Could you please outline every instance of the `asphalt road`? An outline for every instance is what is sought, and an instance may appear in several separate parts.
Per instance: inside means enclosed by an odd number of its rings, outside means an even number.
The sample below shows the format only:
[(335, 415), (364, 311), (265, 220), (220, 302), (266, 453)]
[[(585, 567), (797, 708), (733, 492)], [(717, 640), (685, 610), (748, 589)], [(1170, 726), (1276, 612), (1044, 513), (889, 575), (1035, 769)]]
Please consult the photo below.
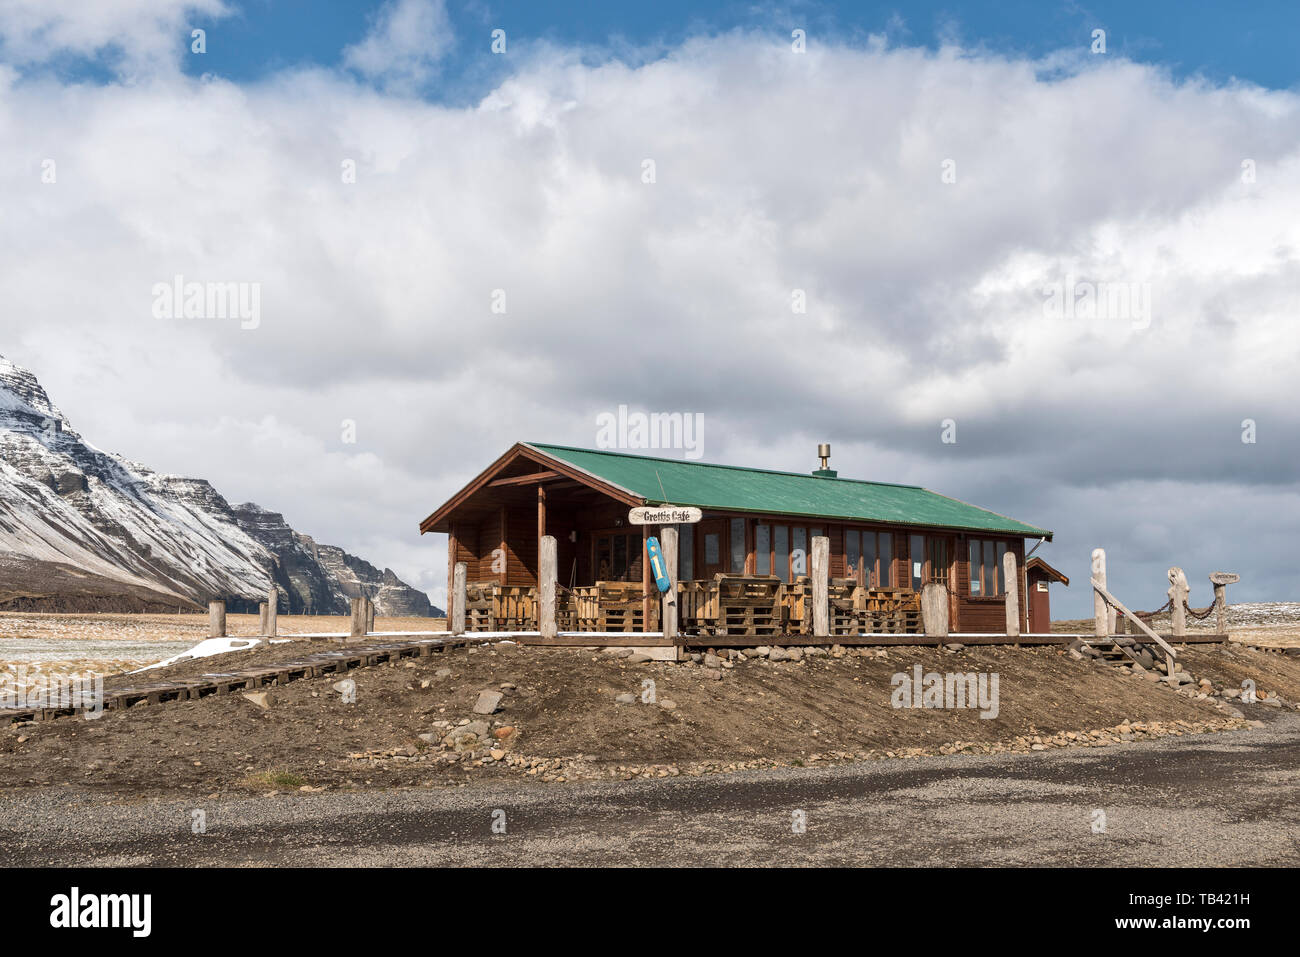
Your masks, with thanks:
[[(1078, 748), (1012, 756), (961, 756), (618, 783), (498, 785), (441, 790), (321, 793), (207, 801), (144, 801), (106, 805), (103, 798), (59, 787), (0, 798), (0, 865), (508, 865), (891, 865), (1069, 865), (1296, 866), (1300, 861), (1300, 716), (1280, 715), (1265, 728), (1089, 749)], [(206, 833), (192, 833), (195, 810), (206, 816)], [(798, 811), (807, 827), (797, 833)]]

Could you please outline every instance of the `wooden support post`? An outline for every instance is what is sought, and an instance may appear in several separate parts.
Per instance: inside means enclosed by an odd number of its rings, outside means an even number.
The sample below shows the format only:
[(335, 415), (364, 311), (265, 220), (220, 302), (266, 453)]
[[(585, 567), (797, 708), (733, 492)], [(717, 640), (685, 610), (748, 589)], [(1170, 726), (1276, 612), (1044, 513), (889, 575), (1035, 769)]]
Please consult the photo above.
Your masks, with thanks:
[(1007, 635), (1012, 638), (1018, 638), (1020, 634), (1019, 595), (1019, 578), (1015, 553), (1009, 550), (1004, 553), (1003, 560), (1003, 572), (1005, 583), (1005, 614)]
[(537, 533), (539, 542), (547, 533), (547, 496), (545, 486), (539, 484), (537, 488)]
[(267, 635), (268, 623), (268, 606), (266, 602), (261, 602), (259, 605), (259, 635), (263, 636)]
[(466, 620), (467, 592), (467, 562), (455, 562), (453, 576), (453, 589), (449, 599), (451, 607), (449, 624), (451, 632), (455, 635), (465, 634)]
[(1221, 635), (1227, 635), (1227, 624), (1226, 613), (1227, 609), (1226, 594), (1226, 586), (1240, 581), (1240, 576), (1234, 573), (1220, 572), (1213, 572), (1208, 576), (1214, 588), (1217, 628), (1217, 633)]
[(453, 587), (454, 564), (457, 551), (457, 545), (456, 526), (452, 523), (449, 528), (447, 559), (447, 580), (446, 601), (448, 609), (448, 617), (450, 614), (450, 605)]
[(675, 640), (677, 636), (677, 613), (678, 609), (676, 598), (678, 575), (678, 529), (674, 526), (666, 526), (661, 529), (661, 549), (667, 575), (671, 583), (668, 591), (662, 595), (661, 629), (666, 640)]
[(813, 636), (818, 637), (830, 637), (829, 600), (829, 538), (825, 536), (815, 536), (812, 540), (810, 573), (812, 593), (813, 613)]
[(226, 614), (226, 604), (224, 600), (214, 600), (209, 602), (209, 637), (226, 637), (227, 633)]
[(648, 632), (652, 630), (652, 614), (656, 601), (657, 590), (650, 566), (648, 552), (648, 542), (651, 535), (651, 525), (642, 525), (643, 540), (641, 561), (642, 559), (643, 611), (643, 631)]
[[(1106, 600), (1100, 591), (1094, 590), (1094, 629), (1096, 638), (1105, 639), (1110, 637), (1109, 616), (1109, 610)], [(1092, 551), (1091, 562), (1092, 580), (1104, 588), (1107, 584), (1106, 569), (1106, 557), (1104, 549), (1098, 547)]]
[(949, 636), (949, 611), (948, 590), (942, 583), (931, 582), (924, 585), (921, 592), (921, 610), (925, 635), (930, 638), (945, 639)]
[(374, 631), (375, 611), (373, 600), (366, 598), (365, 601), (366, 627), (366, 633), (371, 635)]
[(353, 597), (350, 603), (351, 616), (350, 621), (350, 637), (357, 638), (364, 636), (365, 632), (365, 599), (361, 597)]
[(542, 535), (539, 545), (539, 564), (538, 627), (542, 639), (554, 639), (558, 634), (556, 609), (557, 569), (558, 558), (557, 541), (554, 536)]
[(267, 616), (265, 634), (268, 637), (276, 637), (278, 633), (278, 589), (274, 584), (269, 588), (267, 602)]
[(1168, 569), (1168, 577), (1171, 584), (1167, 592), (1171, 605), (1171, 631), (1176, 639), (1186, 634), (1186, 605), (1189, 589), (1185, 574), (1181, 568), (1175, 566)]

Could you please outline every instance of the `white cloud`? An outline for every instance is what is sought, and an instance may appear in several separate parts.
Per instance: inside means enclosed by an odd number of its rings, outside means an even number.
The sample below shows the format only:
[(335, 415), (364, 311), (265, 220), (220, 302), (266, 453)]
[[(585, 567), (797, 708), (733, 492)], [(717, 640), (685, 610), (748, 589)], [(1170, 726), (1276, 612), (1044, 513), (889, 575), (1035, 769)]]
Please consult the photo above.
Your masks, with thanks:
[[(0, 330), (9, 357), (32, 368), (89, 440), (164, 470), (204, 475), (233, 501), (256, 500), (322, 541), (335, 542), (442, 594), (441, 548), (415, 534), (418, 521), (516, 439), (593, 444), (596, 413), (619, 406), (706, 413), (706, 460), (810, 469), (814, 442), (832, 440), (840, 474), (922, 484), (1058, 530), (1048, 559), (1074, 578), (1098, 544), (1153, 590), (1120, 597), (1157, 605), (1162, 562), (1215, 563), (1245, 573), (1235, 597), (1296, 598), (1284, 540), (1263, 535), (1258, 515), (1294, 528), (1300, 412), (1294, 402), (1300, 253), (1300, 101), (1293, 93), (1172, 81), (1160, 71), (1116, 59), (1044, 80), (1041, 63), (966, 51), (811, 46), (807, 55), (745, 33), (693, 40), (645, 64), (585, 63), (571, 49), (542, 52), (478, 104), (458, 109), (360, 87), (340, 71), (293, 71), (247, 87), (170, 75), (130, 85), (63, 87), (52, 81), (8, 83), (0, 98), (0, 195), (6, 223)], [(150, 317), (150, 287), (180, 272), (190, 279), (262, 282), (262, 326)], [(1151, 325), (1044, 318), (1042, 285), (1068, 276), (1151, 284)], [(437, 59), (391, 8), (348, 61), (414, 80)], [(1089, 608), (1083, 589), (1071, 589), (1056, 611)], [(940, 443), (940, 419), (958, 420), (958, 444)], [(358, 421), (358, 445), (340, 444), (341, 419)], [(1257, 419), (1259, 443), (1242, 445), (1239, 422)], [(808, 314), (791, 314), (791, 289), (807, 290)], [(57, 160), (58, 183), (41, 184), (43, 159)], [(494, 289), (507, 291), (507, 314), (489, 311)], [(1257, 182), (1241, 183), (1242, 159), (1256, 160)], [(943, 160), (956, 161), (957, 183), (941, 182)], [(654, 159), (658, 181), (642, 183), (643, 160)], [(342, 182), (343, 161), (356, 161), (357, 182)]]
[(444, 0), (390, 0), (378, 10), (368, 33), (362, 41), (344, 49), (343, 64), (388, 88), (405, 91), (419, 89), (433, 74), (437, 64), (451, 46), (453, 38)]

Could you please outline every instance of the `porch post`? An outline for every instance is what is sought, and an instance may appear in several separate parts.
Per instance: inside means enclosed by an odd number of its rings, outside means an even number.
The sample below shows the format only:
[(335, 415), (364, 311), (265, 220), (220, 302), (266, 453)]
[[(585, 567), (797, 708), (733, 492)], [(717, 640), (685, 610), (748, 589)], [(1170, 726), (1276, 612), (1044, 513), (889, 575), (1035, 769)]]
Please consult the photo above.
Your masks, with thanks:
[(661, 614), (661, 628), (665, 639), (674, 640), (677, 636), (677, 612), (676, 595), (678, 576), (678, 529), (674, 526), (666, 526), (661, 529), (661, 542), (662, 554), (671, 588), (663, 596)]
[(921, 608), (924, 631), (927, 638), (947, 639), (949, 632), (949, 604), (947, 587), (941, 583), (931, 582), (923, 585), (921, 593)]
[(224, 600), (214, 600), (209, 602), (209, 637), (226, 637), (226, 605)]
[(539, 547), (539, 571), (538, 604), (539, 631), (542, 639), (554, 639), (557, 634), (556, 607), (557, 557), (557, 541), (553, 536), (545, 535), (540, 538)]
[[(1109, 637), (1109, 618), (1107, 602), (1095, 588), (1093, 592), (1094, 602), (1094, 632), (1096, 637), (1103, 639)], [(1104, 549), (1098, 548), (1092, 551), (1092, 579), (1103, 587), (1107, 587), (1106, 568), (1106, 558)]]
[[(454, 587), (454, 567), (456, 559), (457, 543), (456, 528), (455, 524), (449, 524), (449, 529), (447, 549), (447, 581), (446, 602), (449, 610)], [(448, 609), (448, 617), (451, 614)]]
[(825, 536), (815, 536), (811, 543), (811, 579), (812, 601), (813, 635), (822, 638), (829, 637), (830, 632), (829, 609), (829, 538)]
[(278, 633), (278, 589), (276, 585), (271, 585), (268, 591), (267, 606), (267, 617), (265, 633), (267, 637), (276, 637)]
[(1019, 603), (1019, 577), (1017, 573), (1015, 553), (1009, 549), (1003, 555), (1003, 574), (1006, 585), (1005, 590), (1005, 613), (1007, 636), (1014, 638), (1020, 637)]
[(457, 561), (454, 565), (453, 580), (453, 589), (449, 596), (450, 612), (449, 626), (453, 635), (460, 635), (465, 633), (467, 594), (467, 563)]

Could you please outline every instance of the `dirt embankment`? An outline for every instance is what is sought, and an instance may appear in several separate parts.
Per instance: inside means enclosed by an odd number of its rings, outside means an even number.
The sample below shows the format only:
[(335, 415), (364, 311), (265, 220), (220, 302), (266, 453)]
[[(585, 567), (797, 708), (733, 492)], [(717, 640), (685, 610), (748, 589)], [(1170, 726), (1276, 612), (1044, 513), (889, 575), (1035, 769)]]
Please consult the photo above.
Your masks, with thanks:
[[(675, 774), (959, 751), (1031, 750), (1063, 745), (1102, 745), (1158, 733), (1180, 733), (1243, 725), (1213, 698), (1193, 697), (1101, 663), (1075, 659), (1059, 648), (865, 649), (861, 654), (804, 656), (801, 661), (744, 660), (680, 664), (641, 662), (593, 651), (499, 645), (354, 671), (355, 702), (333, 689), (338, 677), (303, 680), (270, 690), (266, 709), (238, 694), (108, 713), (93, 722), (75, 718), (0, 728), (0, 788), (69, 784), (122, 796), (280, 789), (455, 785), (505, 775), (545, 780)], [(896, 707), (898, 675), (912, 676), (915, 664), (924, 672), (998, 675), (996, 716), (982, 718), (979, 708)], [(1199, 648), (1185, 655), (1189, 671), (1224, 669), (1222, 680), (1237, 684), (1239, 671), (1256, 674), (1259, 687), (1300, 699), (1300, 659), (1234, 648), (1230, 657)], [(320, 649), (320, 642), (298, 642), (173, 666), (150, 677), (190, 674), (292, 657)], [(472, 713), (483, 690), (501, 692), (500, 710), (487, 716)], [(1262, 706), (1239, 705), (1251, 719)]]

